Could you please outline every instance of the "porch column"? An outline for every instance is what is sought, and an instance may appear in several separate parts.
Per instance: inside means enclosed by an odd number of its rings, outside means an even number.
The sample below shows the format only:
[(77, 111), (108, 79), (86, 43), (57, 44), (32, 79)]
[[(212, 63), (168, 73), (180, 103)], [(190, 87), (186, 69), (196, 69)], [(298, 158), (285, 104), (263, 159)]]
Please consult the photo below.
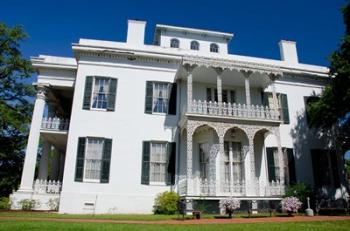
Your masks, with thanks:
[(275, 111), (278, 113), (279, 116), (280, 109), (278, 103), (278, 102), (275, 86), (275, 81), (277, 77), (276, 76), (271, 74), (270, 76), (272, 91), (273, 103)]
[(48, 174), (48, 163), (49, 155), (51, 148), (51, 146), (49, 142), (45, 141), (43, 142), (42, 155), (40, 161), (39, 170), (38, 179), (43, 180), (47, 180)]
[(246, 105), (249, 106), (251, 105), (251, 100), (250, 87), (250, 83), (249, 78), (252, 73), (251, 71), (245, 71), (241, 72), (243, 73), (245, 80), (245, 87), (246, 101)]
[(192, 195), (193, 193), (193, 176), (192, 172), (193, 162), (193, 129), (191, 125), (187, 125), (187, 143), (186, 147), (187, 149), (186, 168), (187, 187), (187, 195)]
[(187, 73), (187, 112), (191, 112), (192, 110), (193, 94), (192, 96), (193, 91), (193, 87), (192, 85), (193, 79), (192, 74), (194, 67), (196, 66), (187, 64), (184, 66)]
[(255, 171), (255, 162), (254, 145), (254, 134), (249, 136), (249, 144), (250, 162), (250, 182), (251, 180), (250, 184), (252, 185), (250, 194), (251, 193), (253, 195), (258, 195), (259, 184), (258, 186), (257, 183)]
[[(223, 161), (224, 151), (224, 136), (225, 132), (222, 128), (222, 130), (219, 130), (218, 134), (219, 138), (219, 151), (218, 155), (219, 159), (219, 163), (221, 163)], [(219, 183), (217, 186), (218, 191), (224, 191), (222, 190), (225, 183), (225, 179), (224, 178), (221, 174), (221, 168), (223, 168), (219, 165), (220, 166), (219, 168), (220, 170), (217, 175), (217, 179)]]
[(285, 184), (284, 169), (284, 165), (285, 167), (284, 161), (282, 147), (281, 143), (280, 132), (279, 127), (278, 127), (276, 128), (275, 129), (275, 134), (277, 142), (277, 146), (279, 159), (278, 158), (279, 164), (279, 170), (280, 180), (280, 184), (283, 185)]
[(215, 71), (217, 75), (217, 88), (218, 100), (219, 114), (222, 114), (222, 109), (221, 111), (222, 105), (222, 79), (221, 75), (223, 71), (223, 69), (218, 67), (213, 69), (215, 70)]
[(45, 106), (46, 94), (48, 90), (49, 84), (39, 84), (36, 86), (37, 90), (37, 94), (34, 106), (31, 125), (28, 140), (25, 157), (22, 174), (21, 182), (20, 187), (18, 191), (26, 191), (31, 192), (33, 189), (33, 185), (35, 169), (36, 162), (38, 150), (39, 141), (40, 137), (40, 132), (41, 124)]
[(229, 161), (230, 165), (229, 163), (230, 177), (230, 191), (232, 195), (233, 189), (233, 178), (234, 180), (233, 173), (233, 165), (232, 167), (233, 159), (233, 149), (231, 141), (229, 144)]

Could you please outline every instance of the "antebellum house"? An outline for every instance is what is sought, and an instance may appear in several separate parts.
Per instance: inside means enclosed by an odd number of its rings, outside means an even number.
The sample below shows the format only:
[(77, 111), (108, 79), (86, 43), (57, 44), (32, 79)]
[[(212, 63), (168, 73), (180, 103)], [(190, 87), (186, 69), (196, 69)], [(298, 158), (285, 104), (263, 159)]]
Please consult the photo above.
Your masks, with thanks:
[(13, 209), (19, 209), (21, 199), (34, 199), (40, 202), (35, 209), (49, 209), (53, 198), (59, 200), (59, 213), (152, 213), (155, 197), (158, 193), (171, 190), (177, 192), (187, 200), (188, 209), (198, 206), (198, 202), (216, 205), (221, 198), (232, 196), (244, 201), (251, 201), (258, 206), (262, 206), (263, 202), (280, 200), (288, 184), (302, 182), (319, 187), (325, 187), (331, 196), (342, 197), (344, 189), (341, 179), (341, 160), (331, 153), (319, 138), (309, 130), (305, 110), (307, 102), (311, 100), (310, 96), (320, 93), (328, 81), (328, 71), (326, 67), (299, 63), (295, 42), (281, 40), (279, 44), (281, 60), (250, 57), (228, 53), (228, 44), (234, 34), (164, 25), (156, 25), (153, 45), (144, 44), (146, 22), (129, 20), (126, 42), (119, 42), (84, 39), (72, 44), (74, 58), (41, 55), (30, 60), (38, 72), (36, 85), (37, 92), (20, 187), (11, 196)]

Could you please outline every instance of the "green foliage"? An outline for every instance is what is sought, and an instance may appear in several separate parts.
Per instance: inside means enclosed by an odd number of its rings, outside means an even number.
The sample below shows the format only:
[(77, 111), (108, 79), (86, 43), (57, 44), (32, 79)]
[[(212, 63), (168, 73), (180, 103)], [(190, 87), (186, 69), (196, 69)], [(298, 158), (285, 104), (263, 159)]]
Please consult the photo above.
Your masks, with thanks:
[(11, 28), (7, 27), (4, 23), (0, 23), (0, 196), (8, 196), (17, 186), (20, 180), (21, 171), (24, 153), (23, 152), (26, 143), (28, 131), (28, 123), (30, 122), (32, 107), (30, 100), (34, 93), (32, 86), (25, 83), (26, 79), (30, 77), (33, 72), (30, 62), (22, 57), (20, 50), (20, 42), (27, 37), (22, 28), (18, 26)]
[(287, 189), (285, 195), (285, 197), (290, 197), (292, 196), (297, 197), (305, 206), (307, 199), (307, 197), (312, 197), (313, 192), (311, 187), (302, 183), (296, 183), (298, 184), (290, 185)]
[(2, 209), (6, 210), (10, 209), (10, 201), (8, 197), (1, 197), (0, 200), (0, 210)]
[(48, 202), (47, 203), (47, 204), (50, 209), (50, 210), (57, 211), (58, 211), (59, 207), (59, 198), (50, 198)]
[(173, 192), (169, 192), (168, 191), (158, 194), (155, 200), (154, 211), (155, 214), (174, 214), (177, 210), (177, 206), (180, 199), (180, 197), (177, 193)]
[(350, 175), (350, 160), (345, 160), (346, 170), (349, 177)]
[(343, 150), (346, 150), (350, 148), (350, 1), (347, 1), (347, 3), (343, 10), (343, 14), (346, 30), (346, 34), (342, 40), (339, 48), (330, 57), (330, 82), (320, 96), (320, 99), (316, 102), (311, 103), (308, 109), (308, 111), (310, 118), (310, 125), (325, 131), (333, 129), (333, 133), (337, 136), (337, 141)]
[(36, 206), (40, 206), (40, 202), (33, 199), (23, 199), (18, 202), (21, 207), (22, 210), (33, 210)]

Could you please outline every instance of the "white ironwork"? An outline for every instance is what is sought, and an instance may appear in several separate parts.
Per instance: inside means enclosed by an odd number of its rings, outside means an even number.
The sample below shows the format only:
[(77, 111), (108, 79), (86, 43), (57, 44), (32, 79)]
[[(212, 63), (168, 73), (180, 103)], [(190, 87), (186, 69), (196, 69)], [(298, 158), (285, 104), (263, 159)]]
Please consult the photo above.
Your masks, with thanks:
[(229, 193), (237, 195), (245, 195), (246, 193), (245, 189), (246, 187), (244, 180), (240, 181), (233, 181), (232, 186), (231, 185), (229, 180), (227, 179), (221, 183), (223, 192), (225, 193)]
[(192, 100), (192, 104), (188, 108), (188, 113), (198, 114), (205, 115), (211, 115), (229, 117), (247, 118), (263, 120), (279, 120), (279, 113), (274, 109), (267, 106), (257, 105), (251, 105), (231, 103), (222, 103), (207, 101), (196, 100)]
[(61, 190), (61, 183), (60, 181), (50, 180), (41, 180), (37, 179), (36, 181), (35, 179), (33, 190), (34, 188), (34, 193), (39, 194), (59, 194)]
[(67, 131), (69, 128), (69, 119), (65, 119), (56, 117), (44, 117), (42, 120), (41, 128), (43, 129), (61, 131)]
[(187, 191), (187, 182), (186, 177), (183, 176), (182, 178), (180, 175), (180, 178), (178, 182), (178, 192), (180, 196), (186, 195)]

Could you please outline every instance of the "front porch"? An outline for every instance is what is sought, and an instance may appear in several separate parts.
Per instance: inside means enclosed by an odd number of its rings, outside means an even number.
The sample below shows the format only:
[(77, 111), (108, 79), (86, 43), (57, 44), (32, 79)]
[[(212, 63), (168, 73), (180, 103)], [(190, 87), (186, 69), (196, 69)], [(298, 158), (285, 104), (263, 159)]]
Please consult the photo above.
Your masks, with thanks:
[[(219, 118), (210, 120), (207, 118), (200, 120), (199, 117), (187, 115), (185, 123), (183, 120), (180, 144), (180, 154), (179, 175), (177, 181), (177, 190), (180, 195), (189, 198), (198, 198), (215, 199), (226, 197), (264, 199), (268, 198), (281, 199), (285, 192), (285, 167), (279, 135), (279, 121), (269, 121), (264, 123), (251, 121), (249, 123), (235, 120), (223, 121)], [(278, 151), (274, 157), (274, 166), (272, 170), (268, 162), (265, 150), (266, 146), (265, 140), (275, 139), (274, 145), (276, 145)]]

